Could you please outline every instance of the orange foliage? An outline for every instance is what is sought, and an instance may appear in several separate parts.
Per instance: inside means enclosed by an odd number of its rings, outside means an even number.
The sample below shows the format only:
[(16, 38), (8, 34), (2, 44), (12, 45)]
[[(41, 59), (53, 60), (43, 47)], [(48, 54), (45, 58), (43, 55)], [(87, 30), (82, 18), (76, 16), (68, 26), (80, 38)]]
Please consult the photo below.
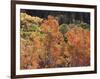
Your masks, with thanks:
[[(90, 63), (90, 32), (89, 31), (84, 29), (80, 27), (75, 27), (73, 28), (66, 33), (66, 37), (67, 35), (69, 46), (70, 44), (73, 48), (70, 49), (71, 53), (72, 51), (74, 66), (75, 64), (79, 66), (84, 65), (89, 65)], [(76, 59), (76, 63), (75, 61)]]
[(57, 32), (59, 29), (59, 23), (58, 22), (53, 16), (49, 15), (47, 20), (44, 20), (42, 24), (41, 25), (44, 29), (45, 33), (46, 32), (50, 30), (52, 32)]
[[(21, 58), (20, 56), (21, 64), (21, 69), (31, 69), (46, 68), (59, 67), (80, 66), (85, 66), (90, 65), (90, 31), (82, 28), (80, 27), (75, 26), (71, 28), (63, 35), (59, 30), (59, 24), (57, 20), (53, 16), (49, 15), (47, 19), (43, 20), (42, 24), (41, 22), (40, 30), (41, 32), (37, 32), (37, 31), (30, 33), (28, 40), (21, 37)], [(67, 39), (67, 42), (64, 41), (64, 35)], [(41, 39), (42, 35), (41, 37), (42, 34), (43, 36), (42, 41)], [(41, 35), (39, 34), (41, 33)]]

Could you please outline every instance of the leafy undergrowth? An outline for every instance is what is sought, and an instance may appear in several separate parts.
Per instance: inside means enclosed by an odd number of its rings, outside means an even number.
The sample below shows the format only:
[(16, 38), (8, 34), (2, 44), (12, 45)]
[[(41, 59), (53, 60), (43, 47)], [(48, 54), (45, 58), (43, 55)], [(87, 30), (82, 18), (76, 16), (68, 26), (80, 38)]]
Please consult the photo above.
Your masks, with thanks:
[[(21, 38), (20, 37), (21, 44), (20, 61), (20, 68), (23, 69), (31, 69), (48, 68), (65, 67), (74, 67), (85, 66), (89, 66), (90, 64), (90, 30), (87, 28), (89, 28), (86, 24), (63, 24), (59, 25), (59, 23), (55, 18), (54, 16), (48, 15), (48, 17), (47, 19), (43, 19), (38, 17), (28, 15), (25, 13), (21, 13), (21, 34), (20, 32)], [(84, 27), (82, 26), (84, 25)]]

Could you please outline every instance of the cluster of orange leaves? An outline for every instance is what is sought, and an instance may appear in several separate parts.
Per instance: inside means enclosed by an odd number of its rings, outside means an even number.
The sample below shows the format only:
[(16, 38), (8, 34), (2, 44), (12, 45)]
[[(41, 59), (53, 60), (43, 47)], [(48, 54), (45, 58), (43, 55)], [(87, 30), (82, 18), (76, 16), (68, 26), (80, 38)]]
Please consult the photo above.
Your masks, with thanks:
[(44, 29), (45, 32), (49, 32), (49, 31), (53, 32), (57, 32), (59, 29), (59, 24), (57, 20), (55, 20), (55, 18), (53, 16), (49, 15), (47, 20), (44, 20), (42, 24), (41, 25)]
[[(67, 39), (68, 37), (68, 42), (72, 47), (73, 48), (69, 51), (72, 51), (74, 65), (77, 66), (85, 65), (89, 65), (90, 63), (90, 34), (89, 30), (84, 29), (80, 27), (75, 26), (75, 27), (70, 30), (66, 33)], [(77, 63), (75, 61), (76, 59)]]

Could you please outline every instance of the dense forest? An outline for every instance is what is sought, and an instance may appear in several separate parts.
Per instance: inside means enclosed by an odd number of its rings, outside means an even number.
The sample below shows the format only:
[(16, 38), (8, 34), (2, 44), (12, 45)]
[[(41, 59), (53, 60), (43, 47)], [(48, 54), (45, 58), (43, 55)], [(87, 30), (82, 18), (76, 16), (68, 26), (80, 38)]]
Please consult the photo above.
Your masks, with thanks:
[(21, 9), (22, 14), (23, 12), (28, 14), (32, 16), (37, 16), (43, 18), (45, 18), (46, 19), (48, 15), (51, 15), (55, 17), (59, 22), (59, 24), (65, 23), (68, 24), (73, 24), (71, 23), (75, 24), (84, 22), (85, 23), (90, 24), (90, 13), (88, 12), (73, 12), (59, 11), (54, 11), (40, 10), (33, 10)]
[(21, 39), (20, 37), (21, 44), (20, 61), (20, 68), (23, 69), (34, 69), (47, 68), (66, 67), (74, 67), (85, 66), (89, 66), (90, 64), (90, 15), (89, 13), (81, 12), (72, 12), (54, 11), (35, 10), (21, 10), (20, 17), (20, 33)]

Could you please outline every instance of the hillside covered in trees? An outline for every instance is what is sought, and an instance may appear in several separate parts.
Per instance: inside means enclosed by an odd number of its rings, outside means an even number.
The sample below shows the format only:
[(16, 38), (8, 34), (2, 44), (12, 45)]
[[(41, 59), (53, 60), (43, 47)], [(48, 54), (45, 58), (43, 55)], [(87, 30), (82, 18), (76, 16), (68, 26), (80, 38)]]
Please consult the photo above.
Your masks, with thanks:
[(30, 10), (21, 10), (20, 16), (20, 20), (21, 24), (20, 27), (20, 36), (21, 36), (20, 40), (21, 46), (20, 59), (20, 68), (23, 69), (33, 69), (48, 68), (67, 67), (74, 67), (85, 66), (89, 66), (90, 64), (90, 17), (89, 13), (85, 13), (69, 12), (60, 12), (48, 11)]

